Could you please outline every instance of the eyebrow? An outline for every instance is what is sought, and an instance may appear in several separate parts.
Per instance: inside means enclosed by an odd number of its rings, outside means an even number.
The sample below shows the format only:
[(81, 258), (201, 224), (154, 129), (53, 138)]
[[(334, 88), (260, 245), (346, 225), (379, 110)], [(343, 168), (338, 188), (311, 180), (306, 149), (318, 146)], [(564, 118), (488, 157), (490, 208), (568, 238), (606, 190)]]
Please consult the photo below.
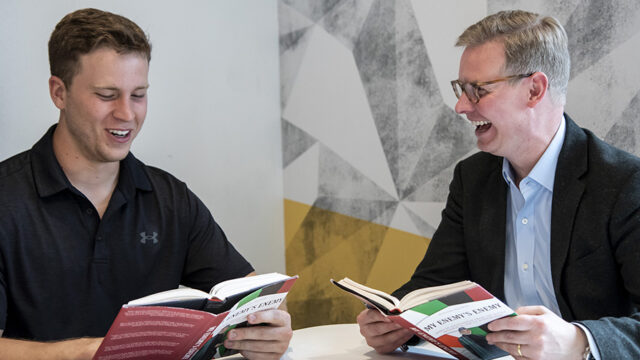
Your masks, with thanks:
[[(111, 86), (94, 86), (92, 87), (96, 90), (103, 90), (118, 91), (122, 90), (120, 88)], [(149, 86), (148, 84), (144, 86), (139, 86), (134, 89), (134, 91), (139, 90), (145, 90), (149, 88)]]

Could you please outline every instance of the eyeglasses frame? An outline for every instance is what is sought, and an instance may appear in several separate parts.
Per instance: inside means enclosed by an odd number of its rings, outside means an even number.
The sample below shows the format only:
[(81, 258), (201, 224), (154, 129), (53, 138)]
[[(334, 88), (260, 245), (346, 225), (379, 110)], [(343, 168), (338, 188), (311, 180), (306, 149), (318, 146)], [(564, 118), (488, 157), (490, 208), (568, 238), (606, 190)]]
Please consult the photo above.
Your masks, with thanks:
[[(517, 78), (524, 78), (532, 76), (535, 72), (525, 74), (518, 74), (504, 77), (493, 80), (488, 81), (476, 82), (461, 82), (459, 79), (450, 81), (457, 99), (459, 99), (462, 95), (462, 93), (459, 93), (456, 84), (457, 84), (462, 92), (467, 95), (467, 98), (472, 102), (476, 104), (480, 101), (481, 97), (479, 96), (478, 91), (480, 87), (492, 84), (509, 80)], [(467, 84), (472, 86), (473, 90), (473, 95), (477, 100), (473, 101), (465, 89), (465, 87)]]

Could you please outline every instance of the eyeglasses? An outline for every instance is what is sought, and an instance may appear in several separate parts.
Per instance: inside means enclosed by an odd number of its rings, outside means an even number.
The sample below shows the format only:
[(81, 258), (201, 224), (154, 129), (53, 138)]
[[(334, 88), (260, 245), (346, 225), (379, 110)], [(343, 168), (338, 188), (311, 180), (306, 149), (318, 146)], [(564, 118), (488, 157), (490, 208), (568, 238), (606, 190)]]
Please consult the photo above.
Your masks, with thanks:
[(529, 77), (535, 73), (529, 73), (527, 74), (523, 74), (513, 75), (489, 81), (477, 82), (462, 82), (459, 80), (455, 80), (451, 81), (451, 85), (456, 96), (459, 99), (462, 93), (466, 94), (467, 98), (472, 102), (477, 104), (481, 98), (489, 92), (481, 87), (488, 85), (517, 78), (524, 78)]

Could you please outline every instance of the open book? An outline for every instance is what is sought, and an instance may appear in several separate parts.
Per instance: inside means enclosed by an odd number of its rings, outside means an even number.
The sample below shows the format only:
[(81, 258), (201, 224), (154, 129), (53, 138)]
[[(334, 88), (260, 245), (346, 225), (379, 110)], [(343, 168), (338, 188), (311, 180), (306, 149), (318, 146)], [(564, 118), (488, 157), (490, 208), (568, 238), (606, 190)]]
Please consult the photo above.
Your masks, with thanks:
[(221, 282), (217, 284), (207, 293), (200, 290), (187, 287), (182, 287), (161, 292), (149, 295), (129, 302), (129, 306), (153, 305), (186, 308), (205, 311), (217, 314), (228, 310), (243, 297), (258, 289), (268, 284), (278, 283), (291, 277), (278, 273), (268, 273), (259, 275), (233, 279)]
[(330, 280), (339, 288), (361, 299), (368, 307), (377, 309), (391, 320), (409, 329), (422, 338), (434, 344), (457, 359), (494, 359), (507, 356), (507, 353), (494, 346), (487, 343), (485, 337), (488, 332), (487, 323), (503, 317), (516, 315), (514, 311), (479, 285), (470, 281), (463, 281), (451, 284), (414, 290), (400, 299), (381, 291), (363, 285), (347, 278), (338, 281)]
[(213, 287), (209, 293), (189, 288), (179, 288), (150, 295), (131, 301), (123, 306), (114, 321), (94, 357), (101, 360), (137, 358), (154, 359), (209, 359), (233, 354), (234, 351), (224, 348), (223, 343), (229, 330), (238, 327), (247, 326), (247, 316), (257, 311), (274, 309), (281, 305), (291, 287), (298, 277), (275, 273), (267, 274), (228, 280)]

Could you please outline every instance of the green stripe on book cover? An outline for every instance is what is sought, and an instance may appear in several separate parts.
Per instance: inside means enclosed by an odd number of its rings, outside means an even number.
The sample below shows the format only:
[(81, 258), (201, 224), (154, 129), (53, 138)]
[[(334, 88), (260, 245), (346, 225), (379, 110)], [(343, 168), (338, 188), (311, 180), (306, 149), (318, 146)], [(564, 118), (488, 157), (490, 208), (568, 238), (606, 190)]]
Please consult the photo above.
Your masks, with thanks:
[(250, 301), (260, 296), (262, 289), (259, 289), (248, 295), (240, 301), (239, 300), (237, 308), (239, 308), (241, 307)]
[(433, 300), (426, 303), (418, 305), (412, 308), (411, 310), (427, 315), (431, 315), (447, 307), (448, 305), (444, 303), (439, 300)]

